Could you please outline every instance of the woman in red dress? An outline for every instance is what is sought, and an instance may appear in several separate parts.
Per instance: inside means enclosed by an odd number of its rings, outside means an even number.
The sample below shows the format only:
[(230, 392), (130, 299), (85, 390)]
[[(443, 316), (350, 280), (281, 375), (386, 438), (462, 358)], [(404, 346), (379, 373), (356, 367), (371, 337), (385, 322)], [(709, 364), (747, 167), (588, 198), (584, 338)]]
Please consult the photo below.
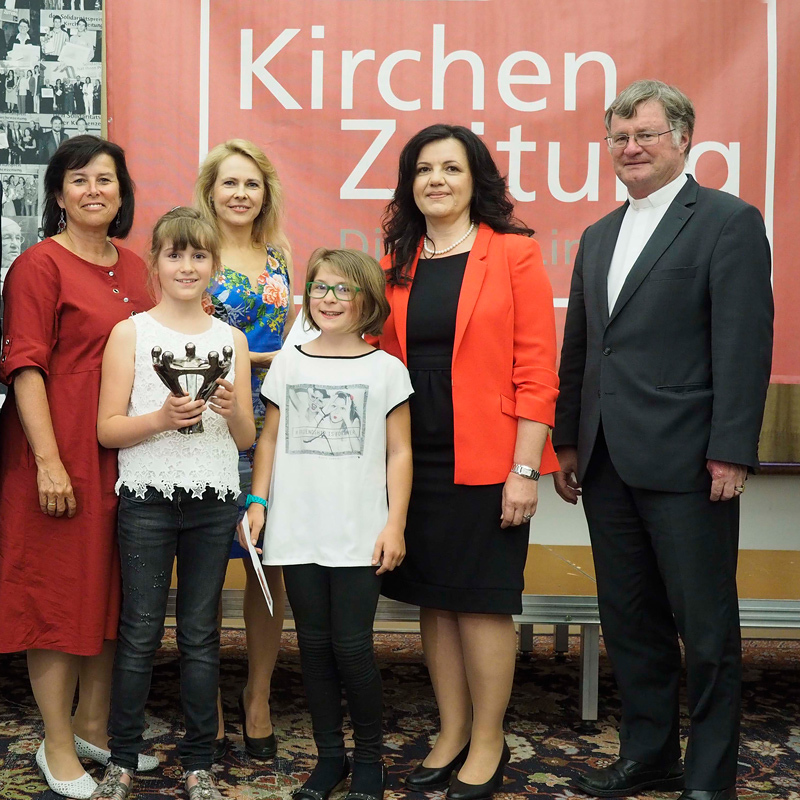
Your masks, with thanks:
[[(11, 387), (0, 418), (0, 652), (26, 651), (32, 691), (44, 721), (45, 739), (35, 757), (52, 789), (71, 798), (88, 798), (96, 784), (79, 762), (79, 755), (101, 761), (106, 757), (110, 680), (120, 603), (120, 569), (115, 535), (117, 454), (97, 445), (96, 422), (102, 353), (108, 334), (117, 322), (153, 305), (146, 289), (146, 270), (141, 258), (109, 241), (127, 236), (134, 216), (133, 186), (120, 147), (93, 136), (78, 136), (60, 145), (45, 173), (44, 240), (18, 256), (3, 285), (4, 325), (0, 378)], [(74, 720), (70, 718), (76, 687), (80, 682), (80, 697)]]

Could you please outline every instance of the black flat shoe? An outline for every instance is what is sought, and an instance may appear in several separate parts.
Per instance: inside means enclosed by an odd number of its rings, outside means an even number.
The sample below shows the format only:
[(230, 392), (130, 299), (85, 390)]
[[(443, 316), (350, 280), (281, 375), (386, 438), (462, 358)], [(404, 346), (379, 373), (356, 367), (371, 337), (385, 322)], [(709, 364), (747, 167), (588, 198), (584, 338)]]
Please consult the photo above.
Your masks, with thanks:
[(452, 774), (461, 767), (466, 760), (469, 751), (470, 741), (464, 747), (449, 764), (441, 767), (425, 767), (420, 762), (404, 780), (406, 788), (412, 791), (427, 792), (446, 788), (449, 784)]
[(246, 714), (244, 704), (244, 690), (243, 688), (238, 700), (238, 708), (239, 718), (242, 728), (242, 734), (246, 753), (253, 758), (263, 760), (271, 758), (277, 754), (277, 743), (274, 731), (269, 736), (261, 738), (252, 738), (248, 736), (246, 725)]
[(464, 783), (455, 777), (451, 783), (446, 796), (446, 800), (490, 800), (495, 792), (502, 787), (504, 769), (510, 758), (510, 751), (506, 742), (504, 741), (501, 757), (494, 775), (485, 783), (478, 785)]
[(363, 792), (349, 791), (344, 800), (383, 800), (388, 778), (388, 774), (385, 765), (381, 764), (381, 775), (382, 773), (381, 789), (379, 794), (371, 794)]
[(703, 790), (685, 790), (677, 800), (736, 800), (737, 796), (735, 785), (725, 789), (713, 791)]
[(228, 752), (229, 746), (229, 741), (226, 735), (213, 741), (212, 762), (216, 763), (222, 761)]
[(574, 779), (573, 784), (584, 793), (598, 797), (624, 797), (646, 791), (677, 791), (684, 788), (683, 768), (680, 760), (668, 767), (656, 767), (620, 757), (617, 761), (607, 767)]
[(325, 790), (321, 790), (308, 788), (304, 785), (294, 790), (291, 795), (295, 800), (303, 800), (304, 797), (310, 800), (327, 800), (333, 792), (340, 788), (350, 773), (350, 765), (349, 761), (345, 756), (341, 776), (335, 785)]

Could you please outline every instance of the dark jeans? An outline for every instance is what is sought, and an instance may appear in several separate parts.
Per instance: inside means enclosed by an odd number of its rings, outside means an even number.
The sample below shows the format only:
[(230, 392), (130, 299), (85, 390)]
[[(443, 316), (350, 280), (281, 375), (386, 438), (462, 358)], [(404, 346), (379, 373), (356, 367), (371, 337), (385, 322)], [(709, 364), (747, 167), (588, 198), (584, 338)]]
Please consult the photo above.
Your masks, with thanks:
[(181, 699), (187, 733), (177, 746), (183, 769), (210, 769), (217, 728), (216, 702), (219, 674), (219, 636), (217, 613), (227, 566), (232, 532), (238, 516), (235, 499), (220, 500), (211, 488), (199, 499), (182, 489), (176, 489), (170, 500), (149, 486), (143, 499), (121, 488), (118, 523), (123, 591), (123, 598), (113, 675), (109, 729), (113, 763), (135, 770), (145, 725), (144, 710), (150, 687), (154, 657), (161, 644), (173, 563), (177, 556), (178, 577), (177, 600), (177, 644), (180, 655)]
[(375, 575), (376, 567), (324, 567), (314, 564), (283, 566), (286, 591), (293, 611), (300, 650), (302, 674), (312, 720), (314, 738), (320, 758), (343, 758), (345, 753), (342, 729), (343, 716), (341, 688), (344, 684), (354, 734), (354, 761), (358, 763), (375, 763), (381, 760), (382, 730), (382, 682), (374, 657), (372, 630), (382, 579)]

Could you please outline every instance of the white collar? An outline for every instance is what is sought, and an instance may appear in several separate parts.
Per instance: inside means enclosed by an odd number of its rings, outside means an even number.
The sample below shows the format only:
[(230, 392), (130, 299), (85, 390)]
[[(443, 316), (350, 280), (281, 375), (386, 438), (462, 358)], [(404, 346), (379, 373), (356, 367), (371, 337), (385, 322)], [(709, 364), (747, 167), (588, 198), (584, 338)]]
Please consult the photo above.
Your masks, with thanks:
[(673, 180), (652, 193), (646, 197), (641, 199), (636, 199), (629, 196), (628, 199), (631, 207), (635, 210), (639, 210), (653, 208), (671, 203), (676, 197), (687, 181), (688, 177), (686, 172), (682, 172)]

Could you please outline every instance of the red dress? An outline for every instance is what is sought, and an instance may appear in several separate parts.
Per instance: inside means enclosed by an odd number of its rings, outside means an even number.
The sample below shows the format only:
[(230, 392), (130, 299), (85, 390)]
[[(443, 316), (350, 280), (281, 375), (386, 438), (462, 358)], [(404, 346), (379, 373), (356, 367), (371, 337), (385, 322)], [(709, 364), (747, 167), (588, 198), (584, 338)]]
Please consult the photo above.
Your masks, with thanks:
[[(84, 656), (98, 655), (105, 639), (116, 639), (121, 593), (119, 558), (116, 539), (116, 499), (117, 451), (104, 449), (97, 443), (96, 426), (102, 357), (107, 338), (114, 324), (153, 305), (146, 288), (146, 267), (133, 252), (118, 247), (119, 258), (114, 266), (101, 266), (85, 261), (49, 239), (28, 249), (14, 261), (4, 284), (3, 346), (0, 361), (0, 379), (12, 387), (0, 414), (0, 653), (42, 648)], [(47, 517), (39, 508), (36, 463), (18, 417), (12, 382), (16, 369), (37, 366), (43, 374), (59, 454), (72, 483), (78, 509), (73, 519)]]

